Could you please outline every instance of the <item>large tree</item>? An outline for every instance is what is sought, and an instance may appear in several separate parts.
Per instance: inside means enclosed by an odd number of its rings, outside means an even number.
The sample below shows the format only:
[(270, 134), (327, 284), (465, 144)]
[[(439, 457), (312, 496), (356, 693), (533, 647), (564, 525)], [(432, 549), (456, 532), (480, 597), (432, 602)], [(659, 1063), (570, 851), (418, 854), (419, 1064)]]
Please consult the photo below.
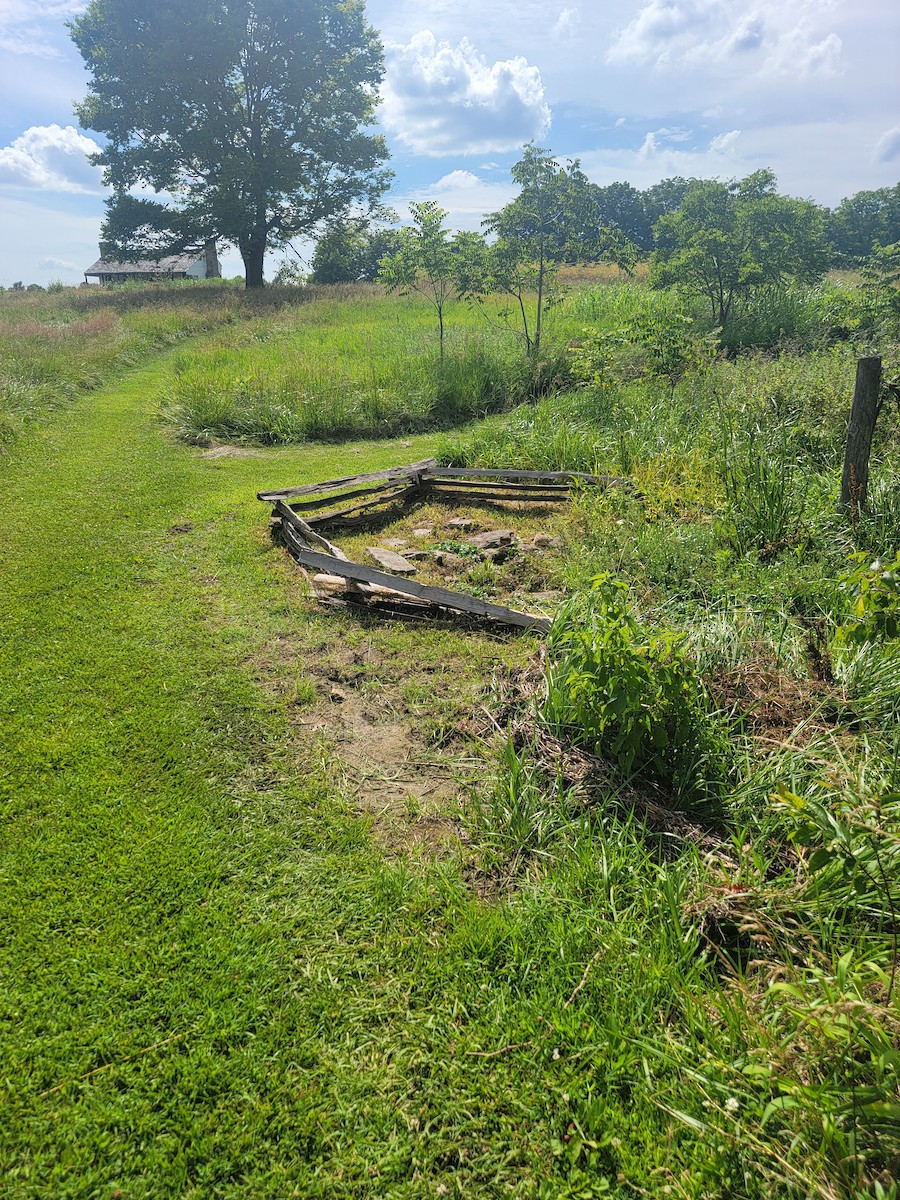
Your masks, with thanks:
[[(265, 248), (314, 231), (323, 221), (356, 205), (376, 202), (388, 182), (382, 164), (387, 155), (383, 139), (366, 131), (372, 121), (384, 65), (378, 34), (366, 23), (363, 0), (94, 0), (71, 26), (72, 35), (91, 75), (90, 93), (76, 111), (82, 124), (108, 139), (95, 160), (106, 168), (104, 179), (114, 190), (104, 233), (124, 256), (161, 255), (216, 236), (237, 246), (244, 260), (247, 287), (262, 287)], [(134, 200), (130, 191), (143, 188), (166, 194), (171, 201)]]
[(686, 293), (705, 298), (715, 325), (725, 326), (739, 301), (761, 286), (778, 284), (789, 278), (810, 281), (819, 278), (829, 265), (829, 252), (824, 233), (824, 213), (813, 203), (777, 195), (775, 177), (771, 171), (760, 170), (738, 182), (696, 181), (689, 186), (678, 209), (661, 217), (654, 229), (657, 247), (651, 258), (651, 283), (656, 286), (680, 286)]

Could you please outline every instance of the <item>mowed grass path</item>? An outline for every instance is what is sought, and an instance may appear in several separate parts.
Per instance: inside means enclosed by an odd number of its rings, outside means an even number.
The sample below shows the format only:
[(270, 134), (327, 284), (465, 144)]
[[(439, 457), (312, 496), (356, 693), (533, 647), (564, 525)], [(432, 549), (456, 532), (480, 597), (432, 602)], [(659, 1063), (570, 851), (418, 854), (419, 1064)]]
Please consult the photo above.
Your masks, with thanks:
[[(334, 1103), (335, 1064), (320, 1063), (322, 1032), (354, 998), (339, 976), (360, 973), (359, 953), (341, 948), (347, 914), (339, 896), (372, 870), (374, 858), (359, 827), (328, 803), (312, 767), (295, 783), (242, 661), (279, 621), (292, 619), (288, 572), (270, 551), (256, 487), (329, 474), (334, 451), (296, 451), (268, 458), (205, 460), (164, 440), (153, 415), (166, 361), (61, 413), (2, 466), (0, 649), (2, 860), (0, 883), (1, 1193), (19, 1196), (273, 1196), (318, 1194), (317, 1177), (344, 1119)], [(371, 946), (386, 917), (373, 902), (354, 911), (350, 942), (367, 943), (371, 971), (381, 969)], [(398, 449), (376, 444), (355, 455), (360, 470), (394, 461)], [(230, 621), (228, 606), (239, 596), (243, 621)], [(390, 1141), (388, 1128), (372, 1157), (382, 1159)]]

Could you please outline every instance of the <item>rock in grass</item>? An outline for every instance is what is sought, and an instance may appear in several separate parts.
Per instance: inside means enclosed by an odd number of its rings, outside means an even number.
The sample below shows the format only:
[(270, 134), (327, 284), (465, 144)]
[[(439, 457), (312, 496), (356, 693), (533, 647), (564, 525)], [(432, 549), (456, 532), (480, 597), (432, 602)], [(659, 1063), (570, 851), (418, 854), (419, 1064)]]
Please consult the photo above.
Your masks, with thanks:
[(511, 545), (514, 537), (514, 531), (508, 530), (492, 530), (470, 536), (466, 539), (468, 543), (480, 550), (493, 550)]
[(367, 552), (372, 559), (387, 571), (401, 575), (410, 575), (415, 573), (417, 569), (415, 565), (399, 554), (385, 547), (367, 547)]

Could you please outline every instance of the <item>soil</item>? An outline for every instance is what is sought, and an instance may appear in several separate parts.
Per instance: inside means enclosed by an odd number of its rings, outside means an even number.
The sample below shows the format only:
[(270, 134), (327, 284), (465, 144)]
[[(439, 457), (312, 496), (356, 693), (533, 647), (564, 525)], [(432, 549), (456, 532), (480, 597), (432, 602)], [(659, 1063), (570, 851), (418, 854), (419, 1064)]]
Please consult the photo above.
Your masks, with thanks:
[[(274, 686), (288, 659), (295, 656), (298, 673), (315, 685), (315, 698), (292, 716), (303, 742), (325, 744), (335, 785), (372, 821), (375, 834), (391, 851), (446, 855), (466, 839), (460, 813), (468, 791), (492, 761), (489, 750), (495, 730), (476, 734), (472, 718), (490, 689), (492, 671), (534, 651), (533, 639), (463, 619), (451, 623), (461, 632), (452, 659), (437, 667), (415, 649), (397, 652), (408, 636), (382, 618), (380, 631), (363, 650), (344, 641), (341, 621), (334, 621), (333, 634), (314, 655), (306, 645), (273, 647), (280, 669), (260, 663), (262, 677)], [(327, 534), (354, 560), (365, 562), (367, 545), (385, 546), (416, 556), (416, 579), (482, 595), (486, 599), (551, 614), (564, 594), (551, 586), (560, 580), (566, 509), (526, 504), (449, 505), (439, 502), (424, 504)], [(467, 545), (469, 538), (501, 528), (514, 544), (495, 560), (493, 549)], [(434, 720), (423, 719), (422, 706), (405, 701), (411, 687), (432, 695), (425, 707)], [(379, 620), (360, 608), (360, 621)], [(443, 731), (435, 742), (435, 724)], [(418, 618), (433, 626), (435, 618)], [(441, 670), (440, 687), (434, 671)]]
[(722, 669), (706, 681), (717, 707), (743, 721), (750, 733), (760, 737), (782, 738), (802, 726), (811, 733), (829, 728), (836, 710), (834, 689), (821, 679), (799, 679), (762, 661), (751, 661), (729, 670)]
[(262, 452), (251, 448), (224, 444), (213, 444), (210, 448), (203, 450), (198, 456), (207, 459), (215, 459), (227, 457), (236, 457), (241, 458), (260, 457)]

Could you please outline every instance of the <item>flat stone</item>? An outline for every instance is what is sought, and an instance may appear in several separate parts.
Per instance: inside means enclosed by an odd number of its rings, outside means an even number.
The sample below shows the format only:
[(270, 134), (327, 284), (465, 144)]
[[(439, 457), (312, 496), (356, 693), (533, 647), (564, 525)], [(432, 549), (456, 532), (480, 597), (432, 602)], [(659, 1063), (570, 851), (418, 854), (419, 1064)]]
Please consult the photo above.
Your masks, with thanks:
[(511, 545), (514, 537), (514, 531), (508, 530), (493, 530), (471, 535), (466, 541), (480, 550), (494, 549)]
[(433, 534), (434, 530), (433, 526), (426, 526), (424, 527), (417, 528), (412, 531), (412, 536), (418, 539), (430, 538)]
[(392, 538), (385, 539), (384, 544), (386, 546), (395, 549), (402, 549), (407, 546), (407, 540), (401, 537), (394, 537)]
[(474, 520), (463, 518), (452, 518), (447, 523), (448, 527), (457, 530), (467, 531), (473, 529), (476, 523)]
[(548, 547), (557, 547), (561, 545), (561, 539), (557, 537), (553, 537), (545, 533), (536, 533), (532, 540), (534, 545), (541, 548)]
[(408, 549), (404, 551), (404, 557), (410, 561), (419, 561), (427, 557), (427, 553), (425, 550), (417, 549)]
[(387, 571), (394, 574), (409, 575), (416, 573), (416, 566), (394, 551), (384, 547), (367, 547), (367, 552), (372, 559)]

